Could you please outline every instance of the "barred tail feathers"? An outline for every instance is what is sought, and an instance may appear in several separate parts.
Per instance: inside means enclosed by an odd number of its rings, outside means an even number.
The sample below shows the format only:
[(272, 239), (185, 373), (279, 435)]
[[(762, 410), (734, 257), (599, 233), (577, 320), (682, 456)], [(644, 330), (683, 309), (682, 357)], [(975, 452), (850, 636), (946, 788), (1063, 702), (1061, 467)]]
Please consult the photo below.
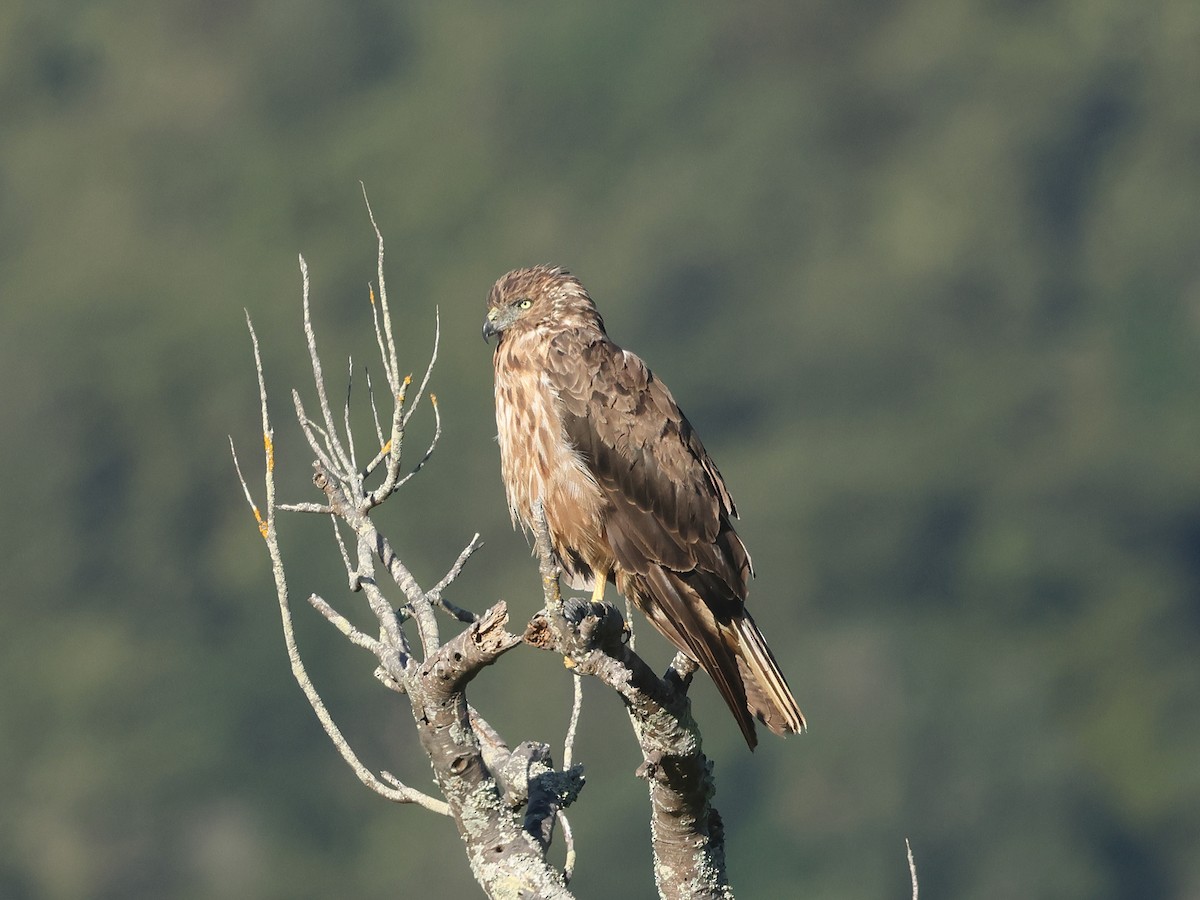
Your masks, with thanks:
[(743, 677), (749, 711), (776, 734), (799, 733), (806, 729), (806, 721), (772, 653), (750, 614), (744, 611), (742, 616), (730, 623), (737, 634), (741, 652), (737, 654), (738, 666)]

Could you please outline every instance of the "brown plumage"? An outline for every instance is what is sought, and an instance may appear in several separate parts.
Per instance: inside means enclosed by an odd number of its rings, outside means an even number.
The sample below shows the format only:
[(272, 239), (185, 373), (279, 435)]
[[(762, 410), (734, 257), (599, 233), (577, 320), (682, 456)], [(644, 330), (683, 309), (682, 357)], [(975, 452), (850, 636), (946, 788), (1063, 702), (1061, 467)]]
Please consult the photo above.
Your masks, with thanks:
[(543, 266), (509, 272), (494, 285), (488, 298), (484, 337), (499, 336), (494, 356), (496, 409), (503, 478), (513, 521), (532, 528), (534, 503), (541, 497), (553, 547), (567, 578), (576, 589), (612, 581), (670, 642), (696, 662), (712, 677), (752, 749), (756, 743), (754, 717), (779, 734), (802, 731), (805, 721), (772, 654), (744, 605), (752, 562), (731, 523), (737, 512), (721, 475), (670, 393), (638, 357), (618, 347), (607, 337), (601, 317), (583, 285), (563, 269)]

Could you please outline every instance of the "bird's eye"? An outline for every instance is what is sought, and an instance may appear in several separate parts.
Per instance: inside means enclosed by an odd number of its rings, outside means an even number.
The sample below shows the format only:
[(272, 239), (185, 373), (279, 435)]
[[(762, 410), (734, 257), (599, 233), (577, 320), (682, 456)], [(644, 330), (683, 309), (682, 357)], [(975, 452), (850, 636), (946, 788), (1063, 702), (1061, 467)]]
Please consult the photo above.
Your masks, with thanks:
[(520, 309), (526, 309), (530, 308), (532, 304), (532, 300), (528, 298), (524, 298), (517, 304)]

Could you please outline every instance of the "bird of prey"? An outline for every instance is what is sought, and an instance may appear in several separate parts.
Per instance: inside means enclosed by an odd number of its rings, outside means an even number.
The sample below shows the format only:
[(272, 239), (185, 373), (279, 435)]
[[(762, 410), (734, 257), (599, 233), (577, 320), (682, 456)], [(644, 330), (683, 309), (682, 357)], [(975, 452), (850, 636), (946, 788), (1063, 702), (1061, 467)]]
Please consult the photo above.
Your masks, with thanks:
[(485, 340), (499, 336), (494, 354), (496, 416), (504, 485), (513, 522), (534, 529), (534, 506), (540, 499), (555, 555), (568, 581), (577, 589), (591, 587), (598, 601), (610, 580), (669, 641), (708, 673), (735, 717), (751, 750), (756, 745), (755, 717), (778, 734), (803, 731), (806, 722), (773, 655), (745, 606), (752, 561), (731, 523), (737, 512), (721, 475), (669, 391), (640, 358), (616, 345), (607, 335), (600, 314), (581, 282), (560, 267), (541, 266), (511, 271), (491, 288), (483, 330)]

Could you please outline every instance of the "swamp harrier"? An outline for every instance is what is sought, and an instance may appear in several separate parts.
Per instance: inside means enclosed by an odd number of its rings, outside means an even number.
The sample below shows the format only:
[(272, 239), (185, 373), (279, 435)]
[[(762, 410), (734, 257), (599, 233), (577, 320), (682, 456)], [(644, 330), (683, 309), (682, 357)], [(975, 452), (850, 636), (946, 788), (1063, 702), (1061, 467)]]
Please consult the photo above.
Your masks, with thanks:
[(593, 588), (593, 599), (601, 599), (610, 580), (676, 648), (710, 674), (752, 749), (756, 744), (754, 718), (779, 734), (802, 731), (806, 724), (784, 677), (744, 603), (752, 570), (749, 555), (730, 522), (737, 512), (720, 473), (668, 390), (639, 358), (610, 341), (594, 303), (580, 281), (561, 268), (541, 266), (509, 272), (494, 285), (488, 297), (483, 337), (499, 336), (494, 355), (496, 412), (503, 478), (512, 519), (532, 529), (535, 503), (541, 498), (553, 549), (572, 588)]

